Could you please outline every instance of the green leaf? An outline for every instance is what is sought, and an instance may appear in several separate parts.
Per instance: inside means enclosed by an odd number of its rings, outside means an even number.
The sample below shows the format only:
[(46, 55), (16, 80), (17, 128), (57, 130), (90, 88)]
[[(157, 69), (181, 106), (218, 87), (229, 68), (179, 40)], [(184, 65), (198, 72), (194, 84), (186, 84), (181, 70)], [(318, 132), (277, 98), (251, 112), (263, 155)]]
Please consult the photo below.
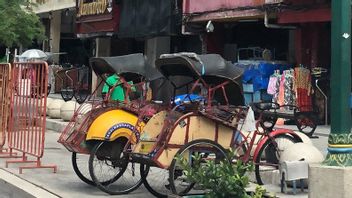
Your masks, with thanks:
[(8, 47), (18, 46), (21, 45), (25, 47), (30, 46), (35, 38), (40, 41), (45, 39), (44, 28), (38, 16), (29, 9), (28, 10), (29, 2), (26, 0), (0, 0), (0, 43)]

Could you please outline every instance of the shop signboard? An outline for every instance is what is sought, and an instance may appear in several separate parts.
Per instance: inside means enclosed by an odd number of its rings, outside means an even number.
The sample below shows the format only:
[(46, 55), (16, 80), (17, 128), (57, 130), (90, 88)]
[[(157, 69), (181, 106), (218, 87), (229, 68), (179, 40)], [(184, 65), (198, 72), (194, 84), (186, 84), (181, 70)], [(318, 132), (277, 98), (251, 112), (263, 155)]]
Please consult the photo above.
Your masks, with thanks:
[(78, 0), (77, 8), (78, 12), (77, 13), (77, 17), (92, 15), (98, 15), (102, 14), (111, 13), (112, 11), (112, 0), (98, 0), (92, 1), (82, 0)]
[(110, 36), (117, 31), (119, 22), (119, 6), (115, 0), (76, 0), (76, 8), (77, 12), (76, 17), (76, 29), (77, 37), (82, 38), (92, 37), (97, 36)]

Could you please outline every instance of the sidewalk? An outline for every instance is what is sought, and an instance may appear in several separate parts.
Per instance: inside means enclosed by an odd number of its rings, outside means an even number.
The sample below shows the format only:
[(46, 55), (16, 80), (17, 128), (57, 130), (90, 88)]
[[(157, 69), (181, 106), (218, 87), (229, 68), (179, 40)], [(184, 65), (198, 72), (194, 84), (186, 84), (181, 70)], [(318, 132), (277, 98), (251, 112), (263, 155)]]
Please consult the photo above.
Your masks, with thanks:
[[(60, 120), (47, 119), (47, 126), (57, 130), (57, 131), (47, 130), (46, 137), (46, 143), (42, 165), (56, 164), (58, 168), (57, 173), (52, 173), (51, 169), (28, 169), (23, 170), (23, 174), (18, 174), (18, 168), (16, 168), (22, 164), (10, 164), (9, 168), (5, 168), (5, 161), (9, 159), (0, 158), (0, 185), (0, 197), (62, 197), (69, 198), (80, 197), (93, 198), (110, 196), (96, 188), (83, 183), (75, 174), (72, 168), (71, 161), (71, 153), (66, 150), (61, 144), (57, 143), (60, 134), (58, 131), (66, 124)], [(327, 136), (329, 133), (329, 127), (321, 126), (317, 130), (316, 134), (320, 136), (318, 139), (311, 139), (316, 147), (325, 154), (327, 145)], [(307, 190), (303, 193), (299, 191), (297, 195), (291, 195), (281, 194), (279, 186), (266, 186), (267, 190), (276, 194), (277, 196), (285, 198), (295, 197), (300, 198), (307, 198), (308, 196)], [(142, 185), (140, 188), (130, 194), (110, 197), (125, 197), (136, 198), (140, 197), (146, 198), (153, 197)], [(296, 130), (295, 126), (286, 126), (291, 128)], [(5, 188), (3, 184), (8, 184)]]
[[(0, 188), (0, 197), (12, 197), (16, 198), (29, 197), (41, 197), (45, 198), (49, 197), (59, 197), (72, 198), (83, 197), (88, 198), (107, 197), (107, 194), (97, 189), (82, 182), (75, 174), (72, 168), (71, 161), (71, 153), (66, 150), (61, 144), (57, 143), (60, 134), (56, 132), (48, 130), (46, 134), (46, 142), (43, 160), (43, 165), (50, 165), (54, 164), (57, 165), (58, 169), (57, 173), (53, 173), (51, 169), (24, 169), (23, 174), (19, 174), (18, 167), (24, 164), (9, 164), (9, 168), (5, 168), (5, 161), (9, 159), (0, 158), (0, 177), (3, 181), (1, 183), (9, 183), (22, 189), (25, 184), (29, 186), (27, 189), (23, 189), (27, 195), (22, 197), (18, 195), (18, 190), (12, 192), (6, 192), (7, 189)], [(114, 196), (117, 197), (141, 197), (145, 198), (154, 197), (147, 193), (143, 186), (132, 193), (124, 196)], [(14, 176), (18, 181), (8, 181), (8, 177), (2, 176), (2, 174), (8, 174)], [(39, 194), (35, 193), (38, 189), (44, 192), (46, 194)]]

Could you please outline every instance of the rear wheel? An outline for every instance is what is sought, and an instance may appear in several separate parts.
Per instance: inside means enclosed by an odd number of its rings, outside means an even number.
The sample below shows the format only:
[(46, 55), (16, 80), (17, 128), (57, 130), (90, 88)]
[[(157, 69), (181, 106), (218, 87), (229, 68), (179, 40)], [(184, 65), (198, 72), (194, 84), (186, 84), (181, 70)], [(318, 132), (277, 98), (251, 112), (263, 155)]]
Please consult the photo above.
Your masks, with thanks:
[(291, 145), (298, 142), (295, 138), (287, 134), (281, 134), (276, 136), (269, 138), (268, 139), (259, 150), (258, 155), (254, 160), (255, 164), (255, 174), (257, 182), (260, 185), (271, 184), (276, 181), (279, 181), (279, 171), (278, 173), (280, 157), (283, 151)]
[(104, 192), (113, 195), (125, 194), (130, 192), (134, 190), (139, 187), (142, 183), (141, 178), (138, 171), (135, 171), (136, 168), (134, 163), (129, 162), (129, 156), (123, 152), (124, 147), (126, 143), (126, 139), (118, 139), (117, 141), (111, 142), (104, 141), (100, 143), (98, 143), (92, 151), (89, 160), (89, 169), (90, 175), (92, 179), (98, 188)]
[[(200, 139), (202, 140), (197, 140), (190, 142), (182, 147), (177, 153), (176, 156), (182, 157), (188, 165), (192, 167), (198, 166), (201, 164), (196, 164), (193, 160), (192, 156), (196, 156), (196, 155), (200, 157), (200, 163), (204, 163), (210, 160), (214, 161), (217, 163), (223, 160), (228, 160), (225, 149), (220, 145), (213, 141), (204, 139)], [(173, 194), (184, 195), (190, 192), (195, 184), (195, 181), (189, 181), (183, 170), (183, 166), (181, 164), (179, 159), (174, 158), (170, 166), (169, 170), (169, 174), (170, 188)]]
[(95, 185), (95, 184), (92, 180), (89, 174), (89, 168), (88, 164), (89, 160), (89, 154), (84, 154), (73, 152), (72, 151), (72, 155), (71, 159), (73, 168), (77, 176), (84, 182), (90, 185)]

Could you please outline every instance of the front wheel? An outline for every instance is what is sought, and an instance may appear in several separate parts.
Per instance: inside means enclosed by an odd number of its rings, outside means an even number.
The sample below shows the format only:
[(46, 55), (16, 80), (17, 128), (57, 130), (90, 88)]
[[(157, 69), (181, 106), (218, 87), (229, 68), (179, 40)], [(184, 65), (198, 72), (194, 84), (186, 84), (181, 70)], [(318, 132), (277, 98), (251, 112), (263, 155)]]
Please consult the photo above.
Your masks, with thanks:
[(84, 182), (90, 185), (95, 185), (95, 184), (92, 180), (89, 174), (88, 162), (89, 160), (89, 154), (84, 154), (73, 152), (72, 153), (72, 158), (71, 156), (72, 166), (77, 176)]
[(135, 163), (130, 163), (128, 155), (123, 153), (124, 147), (127, 141), (124, 139), (119, 139), (113, 142), (103, 141), (97, 144), (93, 149), (90, 156), (89, 161), (89, 170), (91, 178), (99, 189), (109, 194), (114, 195), (126, 194), (138, 188), (142, 183), (141, 178), (138, 171), (136, 171)]
[[(185, 165), (189, 166), (194, 169), (196, 169), (196, 167), (200, 167), (202, 163), (206, 163), (208, 161), (213, 161), (217, 163), (224, 160), (229, 160), (225, 150), (222, 146), (215, 142), (210, 140), (201, 139), (190, 142), (182, 147), (177, 153), (175, 158), (173, 159), (169, 169), (169, 176), (170, 188), (173, 194), (180, 195), (184, 195), (190, 192), (194, 186), (196, 181), (192, 181), (187, 178), (184, 171)], [(195, 156), (199, 157), (199, 161), (193, 161)]]
[(281, 134), (273, 137), (269, 137), (260, 149), (257, 156), (254, 160), (255, 164), (255, 174), (258, 185), (272, 184), (276, 181), (279, 181), (279, 167), (280, 157), (283, 151), (291, 145), (298, 142), (295, 138), (287, 134)]
[(169, 179), (168, 170), (153, 166), (150, 166), (146, 164), (140, 164), (140, 170), (143, 183), (146, 189), (152, 194), (156, 197), (161, 198), (167, 198), (170, 193), (169, 183)]

